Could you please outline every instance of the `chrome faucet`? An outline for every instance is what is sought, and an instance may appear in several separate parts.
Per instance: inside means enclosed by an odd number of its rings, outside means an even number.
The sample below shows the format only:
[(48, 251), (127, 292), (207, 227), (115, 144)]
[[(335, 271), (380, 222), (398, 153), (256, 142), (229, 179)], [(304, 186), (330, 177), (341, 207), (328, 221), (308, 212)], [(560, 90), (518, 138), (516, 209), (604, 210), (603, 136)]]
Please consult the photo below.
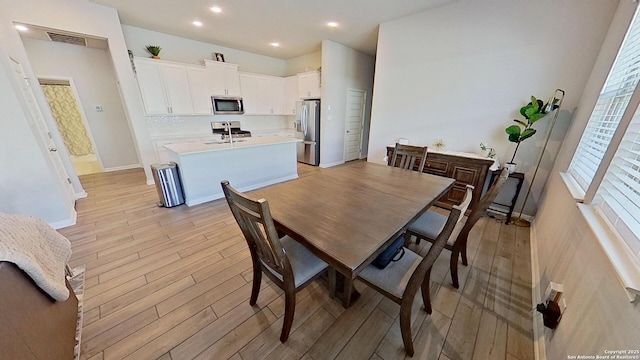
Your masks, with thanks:
[(233, 144), (233, 139), (231, 130), (231, 126), (230, 121), (226, 121), (226, 125), (228, 130), (230, 144)]

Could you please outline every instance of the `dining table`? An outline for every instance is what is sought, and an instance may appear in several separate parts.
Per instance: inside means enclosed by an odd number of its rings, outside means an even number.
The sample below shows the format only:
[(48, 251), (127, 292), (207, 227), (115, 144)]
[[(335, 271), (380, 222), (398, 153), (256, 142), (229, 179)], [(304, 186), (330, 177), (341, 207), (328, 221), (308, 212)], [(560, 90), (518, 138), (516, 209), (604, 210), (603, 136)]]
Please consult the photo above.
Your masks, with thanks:
[(353, 282), (359, 273), (407, 229), (408, 225), (428, 209), (435, 201), (452, 187), (455, 179), (407, 170), (365, 161), (356, 161), (325, 169), (311, 175), (248, 192), (249, 196), (256, 199), (263, 198), (267, 200), (277, 229), (301, 243), (343, 276), (342, 306), (349, 307), (354, 291)]

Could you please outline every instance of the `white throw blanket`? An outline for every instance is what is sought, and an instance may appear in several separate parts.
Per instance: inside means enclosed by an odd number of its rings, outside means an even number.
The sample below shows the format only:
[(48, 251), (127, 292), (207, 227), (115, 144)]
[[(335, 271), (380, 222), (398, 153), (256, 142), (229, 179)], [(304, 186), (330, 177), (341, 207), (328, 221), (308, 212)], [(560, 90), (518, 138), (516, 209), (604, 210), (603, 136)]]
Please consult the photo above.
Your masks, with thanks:
[(31, 216), (0, 213), (0, 261), (5, 261), (13, 263), (28, 274), (39, 287), (57, 301), (63, 301), (67, 299), (69, 294), (65, 281), (65, 265), (71, 254), (71, 246), (69, 241), (42, 220)]

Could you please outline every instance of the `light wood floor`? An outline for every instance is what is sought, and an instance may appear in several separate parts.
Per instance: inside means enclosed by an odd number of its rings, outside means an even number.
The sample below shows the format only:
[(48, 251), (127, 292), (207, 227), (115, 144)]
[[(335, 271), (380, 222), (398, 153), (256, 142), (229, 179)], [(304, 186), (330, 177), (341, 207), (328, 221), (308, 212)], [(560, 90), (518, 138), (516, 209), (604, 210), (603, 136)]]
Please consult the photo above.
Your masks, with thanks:
[[(158, 196), (154, 187), (146, 185), (143, 170), (136, 169), (82, 176), (81, 180), (89, 196), (77, 201), (78, 225), (60, 230), (73, 244), (72, 266), (87, 265), (82, 346), (83, 359), (264, 359), (401, 359), (405, 357), (399, 330), (398, 306), (357, 281), (356, 287), (363, 295), (346, 311), (336, 299), (331, 301), (322, 282), (313, 283), (298, 294), (295, 318), (289, 342), (282, 344), (278, 340), (283, 318), (284, 302), (280, 289), (264, 281), (257, 306), (250, 307), (251, 263), (246, 245), (224, 199), (193, 207), (157, 208)], [(505, 225), (492, 219), (482, 219), (471, 232), (469, 247), (470, 267), (461, 266), (461, 290), (452, 289), (448, 272), (449, 252), (444, 251), (432, 273), (432, 297), (434, 312), (430, 317), (421, 309), (421, 296), (416, 297), (413, 326), (416, 352), (413, 359), (497, 359), (522, 360), (533, 359), (530, 252), (528, 229)], [(300, 165), (300, 176), (324, 170)], [(426, 242), (422, 242), (419, 250), (425, 252)]]

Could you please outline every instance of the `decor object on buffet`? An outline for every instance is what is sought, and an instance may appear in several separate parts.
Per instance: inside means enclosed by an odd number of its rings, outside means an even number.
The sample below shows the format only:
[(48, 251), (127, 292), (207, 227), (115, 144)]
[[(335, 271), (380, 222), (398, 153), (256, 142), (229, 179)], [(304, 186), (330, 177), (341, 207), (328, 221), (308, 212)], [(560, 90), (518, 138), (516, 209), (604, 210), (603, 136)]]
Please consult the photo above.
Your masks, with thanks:
[(445, 149), (446, 145), (446, 143), (441, 139), (437, 139), (439, 140), (435, 140), (432, 145), (435, 149), (437, 151), (441, 151)]

